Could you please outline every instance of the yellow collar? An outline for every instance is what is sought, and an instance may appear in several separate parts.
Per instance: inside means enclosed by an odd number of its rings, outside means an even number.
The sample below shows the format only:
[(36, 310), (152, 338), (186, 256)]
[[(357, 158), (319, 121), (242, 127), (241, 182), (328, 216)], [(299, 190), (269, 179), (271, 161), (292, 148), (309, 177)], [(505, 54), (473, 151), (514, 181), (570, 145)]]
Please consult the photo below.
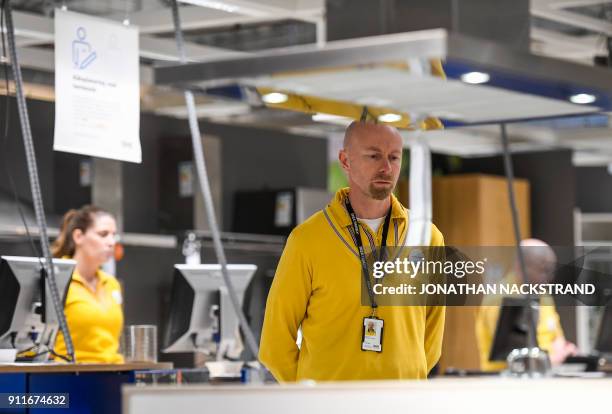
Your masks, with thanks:
[[(338, 224), (343, 227), (349, 226), (351, 225), (351, 221), (345, 206), (345, 200), (349, 192), (349, 188), (348, 187), (340, 189), (336, 192), (335, 196), (330, 203), (327, 208)], [(398, 219), (407, 220), (407, 214), (406, 210), (393, 194), (391, 194), (391, 219)]]
[[(96, 273), (96, 275), (98, 279), (101, 284), (105, 284), (112, 276), (111, 276), (100, 269), (98, 269)], [(75, 266), (72, 276), (72, 280), (82, 283), (85, 283), (85, 281), (78, 271), (76, 267)], [(72, 259), (72, 257), (67, 256), (63, 256), (62, 259)]]
[[(96, 275), (98, 279), (101, 284), (105, 284), (110, 278), (111, 276), (108, 274), (99, 269), (98, 269), (96, 273)], [(81, 283), (85, 283), (85, 281), (80, 274), (76, 268), (73, 270), (72, 280), (77, 281)]]

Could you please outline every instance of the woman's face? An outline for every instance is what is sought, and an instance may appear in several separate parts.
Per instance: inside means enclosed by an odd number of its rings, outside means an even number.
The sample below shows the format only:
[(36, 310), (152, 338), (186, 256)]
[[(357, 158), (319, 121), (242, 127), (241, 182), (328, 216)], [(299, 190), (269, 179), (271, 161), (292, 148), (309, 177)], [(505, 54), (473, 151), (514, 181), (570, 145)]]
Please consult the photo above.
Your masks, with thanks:
[(97, 265), (101, 265), (107, 261), (113, 256), (116, 239), (116, 223), (113, 217), (107, 214), (95, 215), (92, 225), (84, 232), (77, 228), (73, 233), (73, 237), (75, 244), (75, 253), (87, 260), (90, 260)]

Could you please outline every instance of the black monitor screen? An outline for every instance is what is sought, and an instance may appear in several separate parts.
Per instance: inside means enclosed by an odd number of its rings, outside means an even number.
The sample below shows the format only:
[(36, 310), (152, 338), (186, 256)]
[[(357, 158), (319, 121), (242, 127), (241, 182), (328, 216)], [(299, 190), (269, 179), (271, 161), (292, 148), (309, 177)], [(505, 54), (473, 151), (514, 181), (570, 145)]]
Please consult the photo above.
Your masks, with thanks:
[(528, 335), (529, 328), (527, 314), (527, 308), (529, 305), (529, 301), (525, 299), (515, 298), (504, 298), (497, 324), (493, 344), (490, 351), (489, 361), (506, 361), (508, 355), (514, 349), (527, 347)]
[(612, 305), (607, 305), (604, 309), (602, 317), (599, 328), (595, 349), (602, 353), (612, 353)]
[(7, 333), (11, 327), (12, 322), (20, 290), (20, 287), (17, 279), (10, 268), (9, 264), (4, 260), (0, 260), (0, 336), (1, 336)]
[(169, 346), (176, 341), (189, 330), (195, 295), (195, 291), (178, 269), (174, 269), (173, 282), (172, 282), (170, 307), (164, 332), (163, 345), (164, 348)]

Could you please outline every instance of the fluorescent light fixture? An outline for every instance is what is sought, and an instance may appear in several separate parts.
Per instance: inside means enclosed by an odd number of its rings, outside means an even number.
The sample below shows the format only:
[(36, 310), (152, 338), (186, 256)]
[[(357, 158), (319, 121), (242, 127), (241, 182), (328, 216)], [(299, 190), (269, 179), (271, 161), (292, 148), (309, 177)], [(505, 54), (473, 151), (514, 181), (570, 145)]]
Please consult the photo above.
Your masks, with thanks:
[(348, 126), (352, 122), (351, 118), (336, 115), (321, 113), (317, 113), (311, 116), (314, 122), (320, 122), (340, 125), (344, 126)]
[(430, 115), (434, 117), (455, 121), (463, 120), (464, 116), (459, 113), (441, 110), (439, 111), (435, 111), (429, 114)]
[(381, 122), (387, 123), (391, 123), (400, 121), (403, 117), (399, 114), (393, 113), (387, 113), (379, 116), (378, 119)]
[(180, 2), (213, 9), (223, 11), (230, 13), (236, 13), (241, 11), (241, 7), (234, 5), (228, 3), (223, 1), (209, 0), (179, 0)]
[(573, 103), (578, 104), (588, 104), (593, 103), (596, 99), (595, 95), (583, 93), (580, 93), (570, 96), (569, 100)]
[(490, 78), (489, 74), (482, 72), (469, 72), (462, 75), (461, 76), (461, 80), (466, 83), (473, 84), (480, 84), (488, 82)]
[(261, 17), (268, 16), (273, 12), (272, 8), (269, 10), (264, 6), (250, 0), (246, 1), (242, 0), (178, 0), (180, 2), (222, 11), (229, 13), (235, 13), (247, 16)]
[(288, 99), (288, 95), (287, 95), (283, 93), (276, 92), (272, 92), (262, 96), (262, 100), (266, 103), (271, 104), (280, 104), (286, 102)]

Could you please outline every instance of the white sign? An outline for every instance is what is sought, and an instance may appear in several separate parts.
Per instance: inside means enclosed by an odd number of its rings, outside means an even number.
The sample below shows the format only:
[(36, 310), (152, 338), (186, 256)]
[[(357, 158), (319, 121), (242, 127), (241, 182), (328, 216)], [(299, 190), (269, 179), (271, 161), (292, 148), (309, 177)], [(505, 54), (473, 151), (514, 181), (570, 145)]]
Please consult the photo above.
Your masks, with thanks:
[(55, 14), (55, 125), (54, 150), (141, 163), (141, 151), (139, 135), (140, 118), (139, 49), (137, 28), (95, 17), (56, 9)]
[(90, 187), (92, 183), (92, 161), (88, 159), (89, 160), (81, 160), (79, 166), (79, 179), (81, 187)]
[(281, 192), (276, 195), (275, 216), (275, 227), (286, 227), (292, 225), (293, 207), (293, 194), (290, 192)]
[(186, 197), (190, 197), (194, 195), (194, 184), (193, 163), (190, 161), (186, 161), (182, 162), (179, 162), (178, 166), (179, 188), (179, 196), (183, 198)]

